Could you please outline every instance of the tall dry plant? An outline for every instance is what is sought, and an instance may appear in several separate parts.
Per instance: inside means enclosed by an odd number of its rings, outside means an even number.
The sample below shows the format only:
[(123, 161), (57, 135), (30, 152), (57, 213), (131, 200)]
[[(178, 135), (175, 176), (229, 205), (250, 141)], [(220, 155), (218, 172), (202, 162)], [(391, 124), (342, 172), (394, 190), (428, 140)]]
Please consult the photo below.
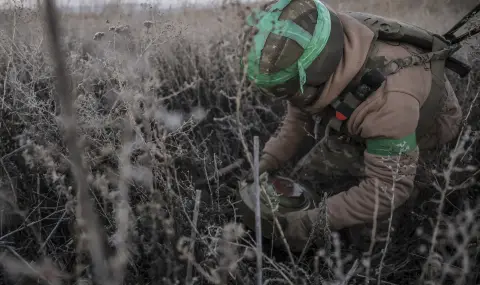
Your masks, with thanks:
[[(147, 6), (130, 15), (118, 9), (86, 14), (64, 12), (57, 15), (62, 31), (49, 29), (56, 25), (41, 25), (45, 14), (22, 7), (2, 12), (0, 19), (0, 189), (14, 194), (15, 199), (7, 199), (20, 223), (0, 233), (1, 281), (22, 283), (34, 279), (49, 284), (81, 283), (174, 284), (186, 282), (190, 284), (256, 284), (256, 257), (262, 260), (262, 279), (264, 284), (351, 284), (355, 283), (432, 284), (476, 284), (478, 279), (478, 171), (478, 99), (480, 82), (479, 43), (472, 40), (463, 53), (475, 69), (465, 80), (448, 73), (465, 113), (465, 126), (458, 144), (452, 143), (437, 152), (430, 166), (419, 178), (426, 181), (417, 204), (399, 228), (392, 229), (387, 236), (378, 236), (374, 227), (364, 253), (354, 246), (346, 249), (344, 237), (333, 233), (331, 245), (322, 250), (295, 255), (288, 251), (288, 245), (273, 249), (266, 241), (258, 255), (255, 236), (238, 224), (239, 218), (233, 198), (243, 171), (238, 169), (227, 175), (219, 170), (243, 157), (250, 160), (254, 137), (259, 136), (260, 147), (274, 132), (284, 115), (284, 106), (259, 93), (247, 83), (239, 65), (243, 36), (242, 17), (250, 11), (245, 6), (233, 3), (213, 10), (191, 8), (163, 12)], [(444, 1), (424, 0), (420, 14), (411, 13), (419, 1), (385, 2), (363, 1), (329, 1), (333, 6), (393, 16), (425, 26), (443, 29), (460, 17), (460, 6)], [(324, 190), (347, 188), (353, 181), (325, 180)], [(197, 182), (210, 178), (201, 188)], [(442, 25), (433, 21), (443, 18)]]

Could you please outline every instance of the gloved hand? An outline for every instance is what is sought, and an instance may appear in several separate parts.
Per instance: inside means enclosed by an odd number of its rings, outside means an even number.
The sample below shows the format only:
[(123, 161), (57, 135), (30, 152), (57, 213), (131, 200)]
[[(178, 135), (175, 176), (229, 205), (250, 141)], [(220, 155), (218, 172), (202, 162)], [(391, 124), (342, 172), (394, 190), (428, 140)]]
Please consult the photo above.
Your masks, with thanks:
[[(260, 159), (259, 164), (259, 176), (266, 172), (267, 172), (270, 174), (275, 170), (275, 166), (266, 159)], [(253, 183), (254, 181), (254, 176), (253, 169), (251, 169), (247, 175), (246, 174), (245, 181), (248, 183)]]
[[(292, 252), (302, 252), (305, 247), (314, 245), (318, 248), (326, 245), (329, 240), (330, 232), (326, 220), (325, 207), (321, 205), (317, 208), (306, 211), (300, 211), (290, 212), (282, 215), (279, 219), (283, 232)], [(278, 246), (282, 246), (281, 236), (275, 242)]]

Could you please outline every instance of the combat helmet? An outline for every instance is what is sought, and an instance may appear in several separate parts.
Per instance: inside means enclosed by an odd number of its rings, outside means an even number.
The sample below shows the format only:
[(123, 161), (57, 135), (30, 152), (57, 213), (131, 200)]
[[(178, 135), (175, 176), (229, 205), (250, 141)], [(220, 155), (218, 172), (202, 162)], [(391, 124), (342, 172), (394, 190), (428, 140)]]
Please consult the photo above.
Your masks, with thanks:
[(326, 83), (334, 72), (343, 55), (344, 39), (343, 28), (338, 16), (319, 0), (279, 0), (269, 3), (263, 10), (255, 10), (247, 19), (247, 24), (251, 27), (249, 37), (251, 46), (246, 50), (242, 62), (246, 68), (247, 78), (263, 91), (276, 97), (289, 100), (293, 97), (305, 95), (307, 87), (315, 87), (315, 91)]

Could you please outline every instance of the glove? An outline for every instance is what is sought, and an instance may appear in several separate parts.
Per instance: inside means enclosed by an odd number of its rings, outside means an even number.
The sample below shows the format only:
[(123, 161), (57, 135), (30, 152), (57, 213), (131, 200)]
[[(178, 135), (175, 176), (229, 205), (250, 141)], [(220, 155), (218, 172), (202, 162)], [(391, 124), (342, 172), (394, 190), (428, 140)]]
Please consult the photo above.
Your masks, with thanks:
[[(265, 159), (260, 159), (259, 164), (259, 176), (264, 173), (266, 172), (271, 173), (274, 169), (275, 171), (275, 166), (267, 160)], [(249, 172), (245, 178), (245, 181), (248, 183), (253, 183), (254, 181), (254, 171), (253, 169), (249, 171)]]
[[(321, 203), (318, 208), (313, 209), (306, 211), (296, 211), (283, 214), (279, 220), (285, 237), (290, 249), (294, 252), (302, 252), (305, 247), (314, 245), (318, 248), (326, 245), (329, 240), (330, 232), (326, 220), (326, 209)], [(279, 246), (282, 246), (281, 236), (274, 243)]]

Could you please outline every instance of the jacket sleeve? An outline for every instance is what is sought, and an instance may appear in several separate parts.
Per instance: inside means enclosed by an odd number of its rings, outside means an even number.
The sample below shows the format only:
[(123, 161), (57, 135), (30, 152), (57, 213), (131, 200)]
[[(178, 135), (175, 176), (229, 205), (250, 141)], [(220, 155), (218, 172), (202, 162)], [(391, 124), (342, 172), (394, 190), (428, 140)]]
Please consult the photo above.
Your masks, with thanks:
[(327, 198), (327, 210), (331, 229), (338, 230), (356, 225), (373, 222), (374, 218), (387, 218), (393, 210), (405, 203), (413, 191), (418, 159), (418, 148), (416, 144), (415, 132), (419, 115), (419, 101), (412, 96), (401, 92), (390, 92), (378, 97), (368, 104), (368, 108), (361, 109), (352, 124), (351, 130), (367, 140), (367, 148), (364, 152), (365, 176), (358, 184), (345, 191)]
[(262, 159), (264, 159), (275, 168), (279, 168), (293, 156), (297, 151), (301, 142), (311, 131), (313, 127), (313, 121), (308, 114), (288, 103), (286, 115), (275, 135), (271, 137), (264, 147), (263, 152)]

